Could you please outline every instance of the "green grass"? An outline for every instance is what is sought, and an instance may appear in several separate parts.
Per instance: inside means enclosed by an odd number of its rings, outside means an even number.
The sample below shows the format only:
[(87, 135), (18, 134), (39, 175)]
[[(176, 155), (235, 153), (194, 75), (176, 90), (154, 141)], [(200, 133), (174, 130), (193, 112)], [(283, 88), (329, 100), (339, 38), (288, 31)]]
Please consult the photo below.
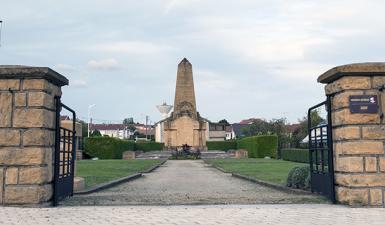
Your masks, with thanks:
[(242, 175), (256, 178), (268, 182), (277, 184), (282, 185), (286, 184), (287, 175), (292, 168), (296, 166), (302, 166), (308, 164), (287, 161), (271, 159), (250, 158), (248, 159), (210, 159), (205, 161), (223, 169), (228, 172), (241, 174)]
[(86, 188), (102, 183), (110, 181), (127, 176), (137, 173), (141, 172), (152, 167), (161, 162), (161, 160), (82, 160), (77, 162), (76, 175), (77, 176), (85, 178)]

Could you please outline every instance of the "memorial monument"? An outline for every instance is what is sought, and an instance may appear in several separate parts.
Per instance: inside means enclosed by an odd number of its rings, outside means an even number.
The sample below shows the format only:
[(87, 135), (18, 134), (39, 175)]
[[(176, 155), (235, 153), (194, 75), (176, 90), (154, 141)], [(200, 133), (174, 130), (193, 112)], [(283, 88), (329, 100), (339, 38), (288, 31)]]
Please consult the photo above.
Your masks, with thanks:
[(206, 130), (208, 121), (200, 116), (196, 108), (196, 104), (192, 69), (192, 65), (185, 57), (178, 65), (177, 77), (174, 104), (174, 110), (169, 117), (157, 123), (157, 126), (164, 128), (159, 131), (165, 144), (165, 148), (168, 150), (174, 150), (181, 147), (186, 144), (194, 150), (206, 150)]

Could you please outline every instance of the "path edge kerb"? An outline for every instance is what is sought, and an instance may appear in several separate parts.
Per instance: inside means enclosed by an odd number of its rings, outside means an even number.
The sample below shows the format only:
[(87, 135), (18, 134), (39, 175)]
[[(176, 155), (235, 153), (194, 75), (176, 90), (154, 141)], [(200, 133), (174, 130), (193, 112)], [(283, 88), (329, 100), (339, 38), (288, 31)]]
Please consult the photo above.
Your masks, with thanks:
[(107, 189), (125, 182), (128, 182), (134, 180), (143, 176), (143, 173), (149, 173), (153, 171), (165, 163), (168, 160), (163, 160), (163, 161), (152, 167), (139, 173), (132, 174), (132, 175), (121, 178), (104, 183), (97, 185), (87, 189), (75, 192), (74, 191), (74, 195), (84, 195), (89, 194)]
[(248, 181), (262, 185), (268, 187), (281, 191), (283, 191), (287, 193), (304, 194), (311, 195), (316, 194), (309, 191), (297, 189), (290, 188), (285, 186), (279, 185), (264, 181), (251, 177), (245, 176), (237, 173), (233, 173), (225, 171), (223, 168), (216, 166), (204, 160), (203, 160), (205, 163), (222, 172), (225, 173), (231, 174), (234, 177)]
[(142, 173), (138, 173), (125, 177), (121, 178), (108, 182), (93, 186), (93, 187), (81, 191), (75, 192), (74, 191), (74, 195), (83, 195), (92, 193), (96, 192), (112, 187), (120, 184), (126, 182), (134, 180), (142, 176)]
[(152, 167), (148, 169), (141, 172), (142, 173), (148, 173), (152, 172), (164, 164), (167, 160), (168, 159), (164, 159), (163, 161)]

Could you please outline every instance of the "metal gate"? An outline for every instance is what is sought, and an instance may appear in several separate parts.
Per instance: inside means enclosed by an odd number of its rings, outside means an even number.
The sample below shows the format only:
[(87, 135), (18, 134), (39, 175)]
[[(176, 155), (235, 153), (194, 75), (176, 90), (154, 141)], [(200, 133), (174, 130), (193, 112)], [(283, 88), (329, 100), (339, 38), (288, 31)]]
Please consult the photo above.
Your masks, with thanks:
[[(74, 110), (65, 105), (61, 103), (60, 97), (56, 97), (56, 121), (55, 144), (54, 169), (54, 188), (53, 205), (57, 206), (59, 201), (65, 198), (73, 195), (74, 171), (74, 166), (76, 155), (76, 135), (75, 137), (76, 129), (75, 131), (76, 114)], [(72, 115), (72, 129), (65, 128), (61, 126), (61, 112), (63, 108), (70, 112)]]
[[(308, 116), (309, 154), (309, 158), (311, 178), (311, 192), (317, 192), (329, 198), (333, 202), (335, 202), (334, 176), (333, 157), (332, 125), (331, 114), (331, 96), (328, 96), (326, 101), (320, 103), (312, 107), (308, 111)], [(313, 112), (319, 110), (326, 110), (326, 117), (323, 121), (315, 123), (312, 118)]]

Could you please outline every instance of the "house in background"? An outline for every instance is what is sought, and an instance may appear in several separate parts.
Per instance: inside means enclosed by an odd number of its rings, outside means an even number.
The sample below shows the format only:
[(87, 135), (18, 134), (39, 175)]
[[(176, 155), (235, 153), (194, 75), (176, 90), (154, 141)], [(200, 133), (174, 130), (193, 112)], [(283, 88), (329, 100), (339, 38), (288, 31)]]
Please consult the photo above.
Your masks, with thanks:
[(230, 140), (245, 137), (243, 136), (247, 136), (243, 133), (243, 128), (246, 128), (250, 126), (249, 124), (233, 123), (235, 124), (231, 124), (231, 126), (230, 131), (226, 133), (226, 140)]
[(90, 124), (90, 131), (91, 133), (95, 131), (96, 130), (100, 131), (101, 135), (104, 136), (115, 137), (121, 139), (129, 139), (133, 133), (129, 130), (128, 130), (126, 125), (122, 124)]
[(206, 140), (209, 141), (223, 141), (227, 140), (227, 133), (231, 131), (231, 125), (229, 124), (223, 123), (219, 123), (207, 122), (208, 129), (206, 129)]
[(248, 118), (250, 119), (245, 119), (240, 121), (239, 123), (235, 123), (231, 124), (230, 130), (226, 132), (226, 140), (230, 140), (244, 137), (247, 134), (244, 134), (244, 129), (249, 127), (252, 123), (262, 119), (254, 118)]

